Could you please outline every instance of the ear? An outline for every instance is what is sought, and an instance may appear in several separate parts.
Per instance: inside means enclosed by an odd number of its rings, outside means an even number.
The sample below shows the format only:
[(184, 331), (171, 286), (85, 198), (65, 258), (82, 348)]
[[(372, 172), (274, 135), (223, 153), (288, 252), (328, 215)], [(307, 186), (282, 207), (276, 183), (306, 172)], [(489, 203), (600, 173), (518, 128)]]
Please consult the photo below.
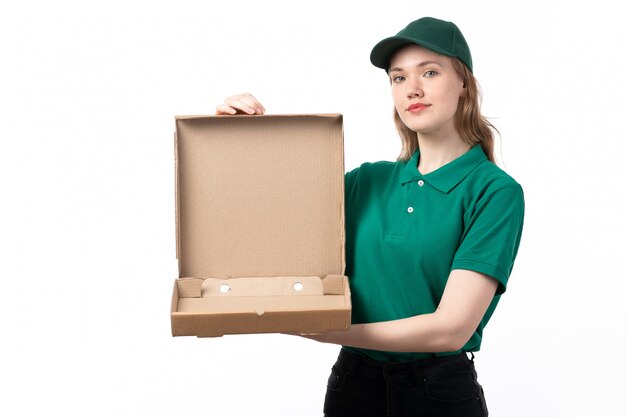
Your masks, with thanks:
[(461, 94), (460, 92), (460, 97), (464, 97), (465, 96), (467, 91), (465, 82), (463, 82), (462, 87)]

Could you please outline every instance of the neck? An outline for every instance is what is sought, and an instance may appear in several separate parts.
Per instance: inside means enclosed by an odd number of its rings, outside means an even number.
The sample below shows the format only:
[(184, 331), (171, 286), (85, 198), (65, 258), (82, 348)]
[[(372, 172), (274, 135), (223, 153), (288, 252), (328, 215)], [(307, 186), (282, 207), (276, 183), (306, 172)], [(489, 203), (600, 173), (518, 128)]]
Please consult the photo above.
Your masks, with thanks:
[(454, 160), (468, 151), (470, 147), (460, 136), (457, 132), (444, 136), (434, 136), (426, 134), (418, 134), (418, 143), (420, 152), (420, 156), (418, 164), (418, 171), (424, 175), (434, 171), (446, 164)]

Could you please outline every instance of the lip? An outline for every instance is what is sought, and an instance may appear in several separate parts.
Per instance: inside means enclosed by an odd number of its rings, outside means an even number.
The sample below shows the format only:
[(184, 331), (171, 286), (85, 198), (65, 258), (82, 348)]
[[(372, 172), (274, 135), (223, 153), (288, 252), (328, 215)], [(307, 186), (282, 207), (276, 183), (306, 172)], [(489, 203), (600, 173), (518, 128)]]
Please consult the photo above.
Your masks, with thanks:
[(417, 112), (422, 110), (430, 106), (422, 103), (415, 103), (411, 105), (410, 105), (407, 110), (411, 112)]

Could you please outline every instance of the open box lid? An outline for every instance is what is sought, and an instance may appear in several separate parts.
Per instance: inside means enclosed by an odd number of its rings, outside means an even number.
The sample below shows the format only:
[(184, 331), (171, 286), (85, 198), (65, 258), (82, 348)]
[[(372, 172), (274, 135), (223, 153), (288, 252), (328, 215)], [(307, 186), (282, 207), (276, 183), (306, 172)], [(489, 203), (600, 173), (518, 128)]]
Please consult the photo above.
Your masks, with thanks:
[(226, 116), (176, 116), (176, 188), (177, 253), (180, 277), (267, 277), (296, 275), (343, 275), (345, 268), (344, 241), (344, 168), (342, 115), (337, 114), (319, 115)]

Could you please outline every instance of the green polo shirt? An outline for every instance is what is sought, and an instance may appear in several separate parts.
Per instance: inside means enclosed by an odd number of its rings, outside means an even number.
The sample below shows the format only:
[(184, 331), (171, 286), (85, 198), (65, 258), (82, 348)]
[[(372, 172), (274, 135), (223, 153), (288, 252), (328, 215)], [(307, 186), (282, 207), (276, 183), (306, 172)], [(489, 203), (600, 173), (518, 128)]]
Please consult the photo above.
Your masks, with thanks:
[[(478, 327), (462, 350), (479, 351), (483, 330), (505, 290), (519, 245), (523, 226), (524, 200), (522, 188), (515, 180), (487, 159), (481, 147), (475, 145), (470, 151), (432, 172), (422, 176), (418, 170), (419, 150), (407, 161), (365, 163), (345, 175), (346, 245), (346, 273), (350, 280), (353, 310), (352, 322), (356, 324), (394, 320), (434, 312), (438, 306), (451, 270), (462, 269), (477, 271), (495, 278), (499, 283), (497, 293)], [(379, 361), (407, 361), (427, 356), (429, 353), (399, 353), (350, 348), (348, 350), (365, 354)]]

